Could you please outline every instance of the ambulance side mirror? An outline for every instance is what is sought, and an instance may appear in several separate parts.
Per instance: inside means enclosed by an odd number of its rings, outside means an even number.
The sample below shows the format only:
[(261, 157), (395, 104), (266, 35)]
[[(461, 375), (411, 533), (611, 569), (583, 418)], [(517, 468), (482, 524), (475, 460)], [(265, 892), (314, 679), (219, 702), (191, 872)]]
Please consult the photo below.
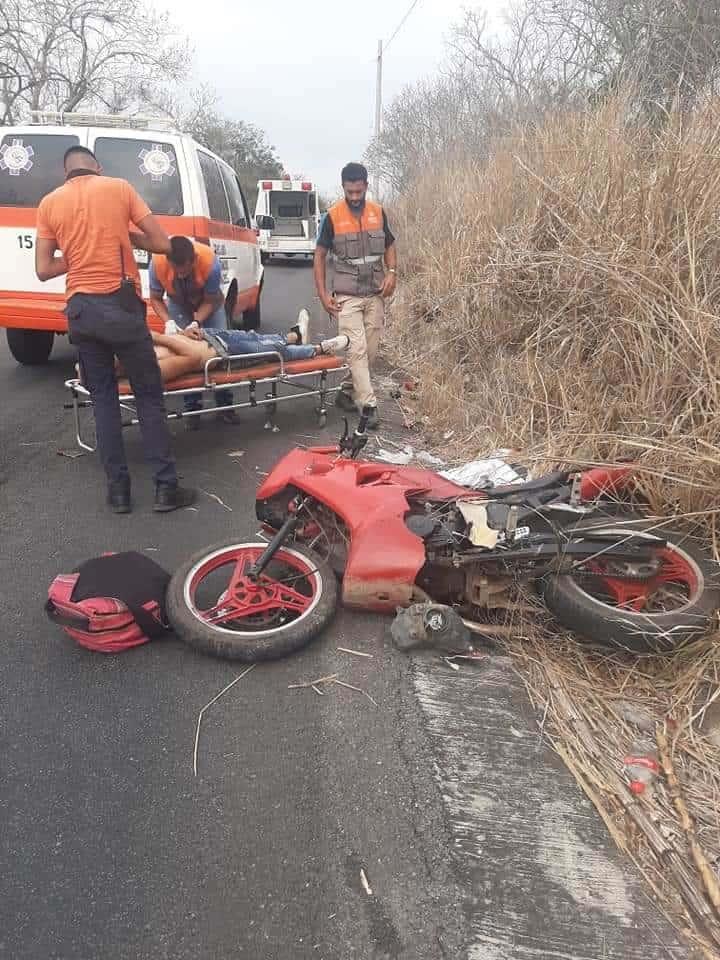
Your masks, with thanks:
[(256, 224), (258, 229), (271, 231), (275, 229), (275, 217), (260, 215), (256, 217)]

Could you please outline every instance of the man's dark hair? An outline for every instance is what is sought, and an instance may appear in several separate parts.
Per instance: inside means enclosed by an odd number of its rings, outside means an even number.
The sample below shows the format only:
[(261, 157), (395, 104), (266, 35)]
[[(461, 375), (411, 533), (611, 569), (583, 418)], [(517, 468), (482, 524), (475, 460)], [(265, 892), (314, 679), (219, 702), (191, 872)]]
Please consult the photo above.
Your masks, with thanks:
[(346, 165), (342, 170), (341, 175), (341, 183), (345, 183), (361, 181), (368, 183), (368, 172), (365, 166), (359, 163), (351, 162)]
[(81, 145), (77, 144), (68, 148), (65, 152), (63, 158), (63, 166), (65, 167), (69, 158), (75, 154), (90, 158), (97, 163), (97, 158), (91, 149)]
[(184, 236), (173, 236), (170, 240), (171, 249), (167, 259), (176, 266), (182, 266), (192, 262), (195, 256), (195, 252), (193, 244), (191, 240)]

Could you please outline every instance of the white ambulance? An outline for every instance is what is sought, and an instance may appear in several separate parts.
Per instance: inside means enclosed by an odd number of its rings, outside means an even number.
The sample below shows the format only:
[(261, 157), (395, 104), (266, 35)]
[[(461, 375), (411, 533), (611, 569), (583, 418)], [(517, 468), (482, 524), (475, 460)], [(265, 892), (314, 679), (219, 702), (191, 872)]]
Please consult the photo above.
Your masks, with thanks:
[(259, 180), (255, 219), (259, 232), (259, 244), (263, 262), (276, 255), (313, 257), (321, 218), (316, 187), (312, 181), (285, 176), (282, 180)]
[[(20, 363), (35, 364), (47, 362), (55, 334), (67, 332), (64, 313), (64, 277), (41, 284), (35, 274), (34, 264), (37, 206), (43, 197), (63, 182), (63, 154), (70, 146), (80, 144), (93, 150), (107, 175), (127, 179), (143, 197), (169, 235), (184, 235), (212, 246), (222, 263), (225, 300), (232, 326), (258, 327), (260, 322), (260, 299), (263, 277), (257, 238), (243, 191), (234, 170), (220, 158), (166, 122), (155, 119), (130, 118), (113, 115), (35, 113), (31, 125), (0, 127), (0, 327), (6, 327), (9, 349)], [(148, 297), (148, 253), (136, 251), (144, 293)], [(149, 310), (148, 322), (159, 329), (159, 319)]]

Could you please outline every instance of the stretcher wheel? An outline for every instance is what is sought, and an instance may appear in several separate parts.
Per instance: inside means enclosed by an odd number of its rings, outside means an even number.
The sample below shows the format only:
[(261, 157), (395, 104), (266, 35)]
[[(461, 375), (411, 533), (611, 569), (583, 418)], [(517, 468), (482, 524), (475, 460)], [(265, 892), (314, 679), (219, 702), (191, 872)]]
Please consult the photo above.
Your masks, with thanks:
[(288, 544), (279, 549), (262, 575), (255, 581), (250, 575), (250, 569), (266, 548), (267, 543), (241, 543), (231, 540), (202, 549), (180, 566), (171, 579), (167, 593), (167, 613), (173, 629), (188, 644), (201, 652), (224, 658), (251, 662), (281, 658), (302, 648), (321, 632), (334, 616), (338, 600), (337, 579), (328, 564), (306, 548)]

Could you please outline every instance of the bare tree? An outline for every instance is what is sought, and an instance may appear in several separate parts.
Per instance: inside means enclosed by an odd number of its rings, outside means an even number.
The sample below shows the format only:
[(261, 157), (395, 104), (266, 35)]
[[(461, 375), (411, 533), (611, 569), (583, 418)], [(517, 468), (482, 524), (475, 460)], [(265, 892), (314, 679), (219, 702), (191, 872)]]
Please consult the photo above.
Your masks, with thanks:
[(244, 191), (252, 206), (255, 201), (258, 180), (264, 178), (280, 178), (283, 170), (274, 148), (267, 142), (265, 133), (254, 124), (228, 117), (221, 112), (217, 92), (207, 84), (190, 90), (185, 97), (178, 98), (176, 92), (171, 96), (166, 93), (155, 101), (154, 108), (172, 118), (179, 127), (220, 156), (236, 170)]
[(720, 0), (518, 0), (506, 15), (506, 28), (499, 38), (489, 35), (483, 11), (469, 10), (453, 30), (446, 67), (439, 77), (406, 90), (385, 112), (383, 134), (370, 144), (366, 157), (371, 165), (394, 190), (438, 158), (459, 153), (475, 155), (485, 152), (489, 140), (514, 128), (537, 124), (547, 112), (581, 109), (629, 80), (638, 93), (636, 110), (661, 122), (673, 104), (686, 104), (713, 91), (720, 75)]
[(189, 59), (188, 42), (178, 38), (166, 14), (156, 14), (149, 5), (138, 0), (4, 0), (0, 5), (0, 122), (13, 123), (23, 119), (31, 110), (46, 109), (73, 111), (81, 107), (106, 109), (111, 112), (131, 109), (148, 98), (148, 92), (183, 78)]

